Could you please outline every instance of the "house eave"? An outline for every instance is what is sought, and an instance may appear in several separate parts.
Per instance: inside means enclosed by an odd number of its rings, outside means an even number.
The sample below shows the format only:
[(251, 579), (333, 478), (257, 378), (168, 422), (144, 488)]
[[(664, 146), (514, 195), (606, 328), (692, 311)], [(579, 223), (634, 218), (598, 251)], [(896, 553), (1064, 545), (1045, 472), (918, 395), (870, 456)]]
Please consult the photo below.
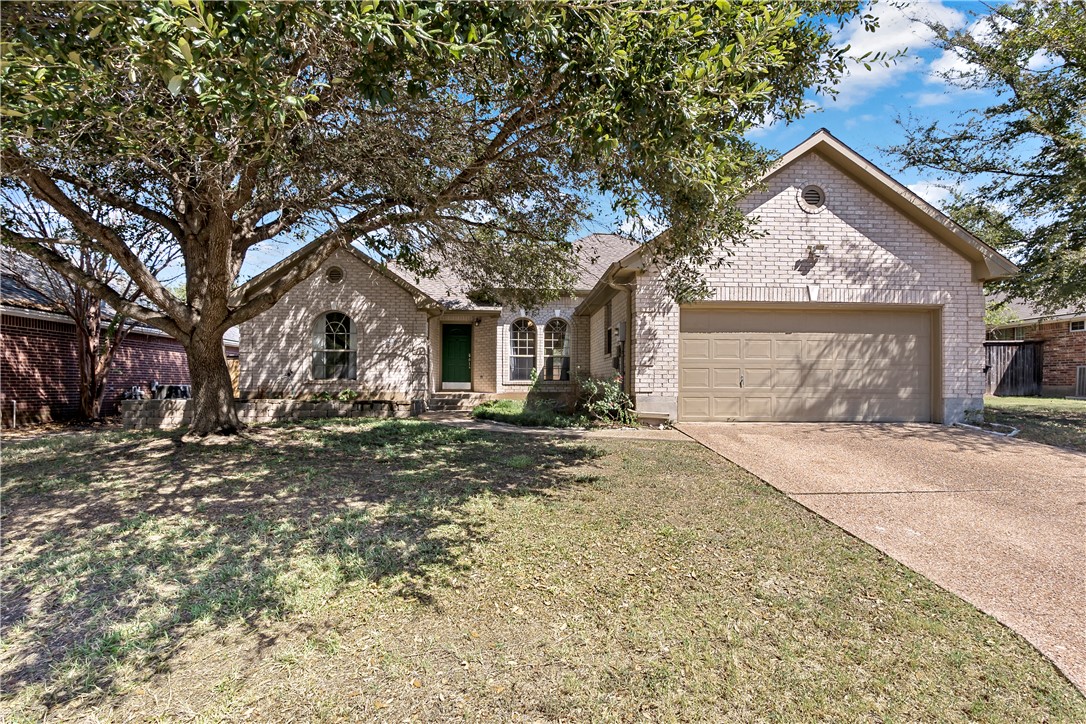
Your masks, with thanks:
[(995, 325), (987, 325), (987, 330), (992, 331), (1007, 329), (1011, 329), (1024, 326), (1035, 326), (1055, 323), (1079, 321), (1086, 321), (1086, 313), (1070, 313), (1068, 314), (1063, 314), (1025, 318), (1010, 322), (1003, 323)]

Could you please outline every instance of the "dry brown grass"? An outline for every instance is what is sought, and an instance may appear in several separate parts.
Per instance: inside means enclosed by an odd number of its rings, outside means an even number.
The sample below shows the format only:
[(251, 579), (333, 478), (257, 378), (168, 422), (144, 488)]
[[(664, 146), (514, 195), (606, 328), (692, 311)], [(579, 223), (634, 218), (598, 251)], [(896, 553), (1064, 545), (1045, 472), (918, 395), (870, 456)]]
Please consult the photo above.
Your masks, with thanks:
[(747, 474), (692, 443), (601, 440), (594, 444), (460, 430), (422, 423), (362, 421), (257, 428), (245, 439), (220, 447), (182, 446), (169, 436), (89, 433), (10, 443), (4, 448), (4, 642), (0, 654), (5, 718), (185, 718), (216, 719), (723, 720), (1083, 720), (1086, 701), (1026, 643), (988, 617), (804, 510)]
[(1086, 453), (1086, 400), (1075, 400), (1059, 398), (1015, 397), (998, 397), (990, 396), (985, 398), (985, 420), (1019, 428), (1019, 438), (1080, 451)]

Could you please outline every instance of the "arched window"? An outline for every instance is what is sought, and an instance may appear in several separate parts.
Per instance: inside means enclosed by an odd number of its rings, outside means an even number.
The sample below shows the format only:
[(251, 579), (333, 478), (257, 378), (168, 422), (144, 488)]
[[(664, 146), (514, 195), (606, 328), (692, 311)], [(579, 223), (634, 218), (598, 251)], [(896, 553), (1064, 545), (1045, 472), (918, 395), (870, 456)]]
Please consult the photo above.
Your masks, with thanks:
[(519, 319), (512, 323), (510, 330), (510, 380), (530, 380), (532, 371), (535, 367), (536, 333), (535, 323), (528, 319)]
[(544, 331), (544, 380), (570, 380), (570, 339), (568, 323), (561, 319), (556, 318), (549, 321), (546, 325)]
[(340, 312), (327, 312), (316, 319), (313, 331), (313, 379), (356, 379), (356, 336), (353, 323), (350, 317)]

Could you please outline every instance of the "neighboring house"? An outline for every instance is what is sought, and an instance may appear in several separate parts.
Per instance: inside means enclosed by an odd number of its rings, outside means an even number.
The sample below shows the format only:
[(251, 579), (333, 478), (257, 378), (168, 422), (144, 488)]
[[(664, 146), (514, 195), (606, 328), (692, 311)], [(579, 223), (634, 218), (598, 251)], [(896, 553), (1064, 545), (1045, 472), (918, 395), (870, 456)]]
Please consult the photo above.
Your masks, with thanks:
[[(1045, 396), (1086, 395), (1086, 335), (1086, 301), (1079, 307), (1065, 307), (1044, 315), (1029, 304), (1013, 300), (1003, 307), (1009, 312), (1008, 317), (1015, 320), (989, 326), (986, 338), (993, 341), (1020, 341), (1041, 343), (1042, 347), (1039, 357), (1042, 361), (1041, 386), (1040, 393)], [(1083, 389), (1076, 387), (1082, 378)]]
[[(78, 415), (80, 401), (75, 324), (41, 289), (49, 289), (36, 263), (4, 248), (0, 290), (0, 425), (11, 426), (14, 407), (19, 424), (70, 419)], [(116, 414), (122, 395), (134, 386), (149, 394), (153, 381), (163, 384), (189, 384), (187, 358), (181, 344), (158, 329), (137, 325), (129, 334), (117, 352), (107, 383), (102, 412), (106, 415)], [(236, 329), (223, 341), (227, 356), (236, 356), (238, 343)]]
[(680, 306), (667, 294), (661, 273), (642, 248), (613, 235), (593, 235), (580, 241), (583, 275), (574, 296), (532, 311), (474, 304), (448, 268), (436, 279), (417, 279), (353, 249), (337, 252), (322, 269), (290, 292), (267, 313), (241, 326), (241, 396), (297, 396), (350, 389), (373, 398), (432, 401), (457, 390), (485, 396), (526, 396), (536, 370), (539, 390), (553, 395), (571, 389), (577, 374), (604, 376), (620, 373), (641, 417), (687, 420), (930, 421), (951, 423), (984, 403), (984, 282), (1016, 273), (1013, 264), (823, 130), (783, 156), (765, 177), (765, 188), (743, 202), (764, 234), (739, 247), (726, 265), (702, 270), (714, 293), (704, 302)]

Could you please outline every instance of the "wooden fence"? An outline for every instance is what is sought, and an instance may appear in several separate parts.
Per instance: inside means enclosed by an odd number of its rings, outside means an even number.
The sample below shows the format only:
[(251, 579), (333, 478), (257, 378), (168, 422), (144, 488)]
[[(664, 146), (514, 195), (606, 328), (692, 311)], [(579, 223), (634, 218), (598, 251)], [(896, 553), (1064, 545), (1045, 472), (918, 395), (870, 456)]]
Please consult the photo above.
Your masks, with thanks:
[(240, 378), (240, 360), (237, 358), (227, 358), (227, 364), (230, 375), (233, 391), (235, 398), (240, 395), (240, 390), (239, 386)]
[(1043, 367), (1043, 343), (1034, 341), (989, 341), (984, 343), (986, 360), (986, 394), (1001, 396), (1023, 396), (1038, 395), (1041, 391)]

